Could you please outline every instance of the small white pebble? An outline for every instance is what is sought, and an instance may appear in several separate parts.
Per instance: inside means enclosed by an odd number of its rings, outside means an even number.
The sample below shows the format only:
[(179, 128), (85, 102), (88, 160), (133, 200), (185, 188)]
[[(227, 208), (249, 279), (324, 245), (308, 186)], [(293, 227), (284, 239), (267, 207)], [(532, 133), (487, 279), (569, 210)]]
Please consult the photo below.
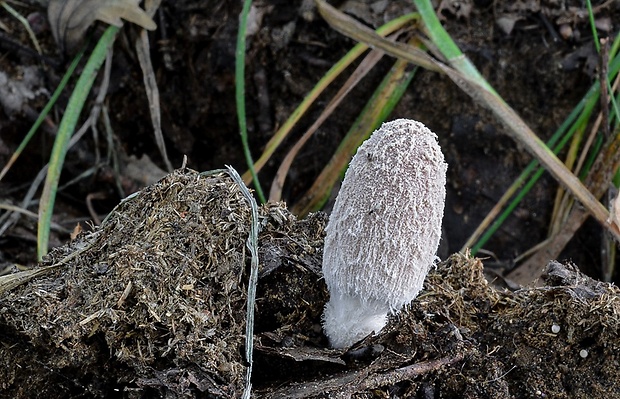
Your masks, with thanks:
[(579, 353), (580, 357), (585, 358), (583, 359), (587, 358), (588, 354), (588, 351), (586, 349), (582, 349)]
[(560, 329), (561, 329), (559, 325), (555, 324), (553, 324), (551, 328), (552, 333), (556, 334), (559, 333)]

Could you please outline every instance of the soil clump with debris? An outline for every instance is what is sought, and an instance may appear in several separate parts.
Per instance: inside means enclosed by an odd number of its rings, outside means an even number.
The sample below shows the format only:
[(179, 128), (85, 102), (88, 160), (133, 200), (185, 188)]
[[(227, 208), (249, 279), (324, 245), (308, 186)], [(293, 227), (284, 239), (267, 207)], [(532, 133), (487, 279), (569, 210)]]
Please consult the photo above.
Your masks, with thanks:
[[(33, 276), (4, 285), (0, 299), (0, 356), (6, 365), (0, 373), (0, 386), (5, 397), (204, 397), (233, 398), (241, 396), (247, 364), (243, 358), (248, 274), (251, 256), (246, 249), (252, 213), (236, 182), (226, 174), (201, 174), (183, 168), (121, 203), (98, 228), (51, 252)], [(270, 204), (260, 207), (258, 244), (260, 264), (254, 335), (254, 369), (252, 380), (254, 397), (275, 398), (354, 397), (359, 398), (415, 397), (432, 398), (563, 398), (620, 397), (618, 360), (620, 317), (620, 291), (613, 285), (597, 282), (581, 274), (574, 266), (551, 262), (547, 268), (545, 286), (513, 292), (492, 287), (484, 277), (480, 260), (456, 253), (432, 270), (419, 297), (378, 335), (369, 337), (345, 351), (330, 350), (320, 328), (322, 310), (328, 296), (320, 274), (321, 252), (326, 217), (319, 212), (300, 222), (281, 204)]]

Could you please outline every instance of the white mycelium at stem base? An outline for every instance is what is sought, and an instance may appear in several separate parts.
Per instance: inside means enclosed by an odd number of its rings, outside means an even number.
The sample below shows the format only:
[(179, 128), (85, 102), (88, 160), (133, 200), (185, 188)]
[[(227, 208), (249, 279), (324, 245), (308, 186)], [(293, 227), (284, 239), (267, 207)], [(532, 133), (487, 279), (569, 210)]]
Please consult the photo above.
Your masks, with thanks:
[(419, 122), (405, 119), (399, 119), (382, 125), (371, 137), (360, 146), (348, 168), (327, 227), (323, 261), (323, 272), (330, 294), (330, 300), (324, 310), (324, 330), (333, 347), (340, 348), (349, 346), (372, 332), (378, 333), (386, 324), (388, 314), (397, 312), (415, 298), (422, 287), (426, 274), (434, 262), (441, 235), (441, 225), (444, 208), (447, 165), (437, 141), (437, 136)]

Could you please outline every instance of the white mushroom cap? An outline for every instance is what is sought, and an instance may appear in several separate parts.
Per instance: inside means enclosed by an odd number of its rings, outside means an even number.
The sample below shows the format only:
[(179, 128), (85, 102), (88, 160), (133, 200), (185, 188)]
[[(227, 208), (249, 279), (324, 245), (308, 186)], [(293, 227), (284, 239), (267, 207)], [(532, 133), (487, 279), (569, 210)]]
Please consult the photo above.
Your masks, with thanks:
[(444, 208), (447, 165), (437, 141), (437, 136), (419, 122), (403, 119), (385, 123), (366, 141), (360, 146), (347, 171), (328, 223), (324, 249), (323, 272), (330, 294), (330, 301), (326, 306), (324, 316), (324, 329), (333, 347), (349, 346), (372, 332), (377, 333), (386, 323), (388, 313), (395, 313), (415, 298), (422, 287), (426, 274), (434, 262), (441, 235), (441, 225)]

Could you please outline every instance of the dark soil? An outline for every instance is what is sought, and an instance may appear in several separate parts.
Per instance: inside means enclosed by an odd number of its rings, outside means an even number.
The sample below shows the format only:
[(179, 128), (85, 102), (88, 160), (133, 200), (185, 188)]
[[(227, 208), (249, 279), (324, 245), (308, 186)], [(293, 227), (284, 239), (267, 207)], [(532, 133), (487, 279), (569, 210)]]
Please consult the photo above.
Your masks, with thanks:
[[(420, 120), (438, 135), (449, 166), (443, 261), (427, 280), (425, 292), (379, 336), (370, 338), (346, 353), (327, 350), (319, 319), (327, 294), (320, 278), (321, 244), (326, 215), (316, 214), (299, 221), (280, 204), (263, 206), (263, 230), (259, 238), (261, 270), (257, 306), (253, 384), (258, 397), (372, 397), (467, 398), (620, 397), (617, 367), (618, 289), (583, 277), (566, 259), (594, 278), (600, 276), (600, 228), (587, 222), (556, 263), (551, 263), (546, 287), (509, 292), (490, 287), (482, 275), (482, 261), (455, 254), (532, 157), (510, 139), (490, 113), (476, 105), (446, 77), (420, 70), (390, 119), (403, 117)], [(0, 350), (6, 366), (0, 377), (0, 397), (203, 396), (238, 397), (246, 367), (243, 352), (248, 255), (245, 245), (249, 214), (242, 199), (233, 195), (241, 213), (223, 258), (210, 258), (217, 243), (212, 229), (236, 213), (207, 214), (209, 193), (236, 186), (224, 177), (216, 185), (183, 168), (120, 207), (99, 229), (89, 225), (103, 219), (127, 195), (161, 178), (165, 168), (155, 143), (140, 67), (133, 46), (137, 29), (127, 23), (115, 45), (111, 83), (103, 105), (110, 119), (110, 130), (100, 121), (97, 134), (88, 134), (68, 153), (61, 184), (78, 181), (58, 191), (51, 245), (64, 245), (78, 222), (86, 231), (76, 240), (56, 250), (38, 267), (56, 264), (55, 268), (0, 295)], [(595, 80), (598, 60), (581, 1), (477, 1), (442, 1), (441, 17), (450, 34), (493, 86), (543, 140), (549, 138)], [(228, 164), (245, 171), (234, 101), (234, 50), (241, 2), (189, 1), (164, 2), (155, 18), (159, 28), (151, 36), (151, 55), (160, 91), (163, 129), (172, 164), (179, 167), (185, 154), (192, 170), (213, 170)], [(259, 30), (248, 39), (246, 85), (250, 145), (255, 157), (313, 86), (354, 43), (328, 27), (309, 2), (268, 0), (254, 3), (263, 16)], [(27, 1), (18, 10), (28, 18), (44, 52), (38, 56), (22, 26), (6, 13), (0, 14), (0, 93), (0, 168), (5, 165), (57, 85), (68, 64), (55, 45), (39, 2)], [(287, 203), (294, 206), (324, 166), (393, 60), (385, 57), (301, 151), (290, 172), (284, 192)], [(484, 266), (498, 273), (513, 268), (515, 257), (545, 239), (557, 184), (546, 174), (484, 249), (491, 255)], [(56, 130), (70, 91), (66, 91), (38, 134), (0, 184), (0, 202), (19, 206), (40, 168), (47, 163)], [(36, 220), (22, 215), (6, 228), (0, 214), (0, 268), (10, 272), (36, 265)], [(374, 28), (413, 9), (411, 1), (335, 3)], [(315, 106), (259, 175), (264, 187), (268, 187), (282, 157), (322, 110)], [(620, 11), (618, 2), (593, 1), (602, 36), (617, 34)], [(165, 203), (166, 195), (188, 195), (178, 204)], [(338, 88), (331, 88), (318, 101), (323, 107)], [(6, 93), (22, 93), (11, 107)], [(233, 265), (227, 278), (220, 274), (223, 265)], [(503, 24), (506, 20), (517, 21), (510, 33)], [(94, 94), (85, 108), (83, 121), (94, 103)], [(148, 218), (166, 212), (166, 220)], [(25, 207), (37, 213), (34, 200)], [(90, 30), (97, 36), (104, 26)]]

